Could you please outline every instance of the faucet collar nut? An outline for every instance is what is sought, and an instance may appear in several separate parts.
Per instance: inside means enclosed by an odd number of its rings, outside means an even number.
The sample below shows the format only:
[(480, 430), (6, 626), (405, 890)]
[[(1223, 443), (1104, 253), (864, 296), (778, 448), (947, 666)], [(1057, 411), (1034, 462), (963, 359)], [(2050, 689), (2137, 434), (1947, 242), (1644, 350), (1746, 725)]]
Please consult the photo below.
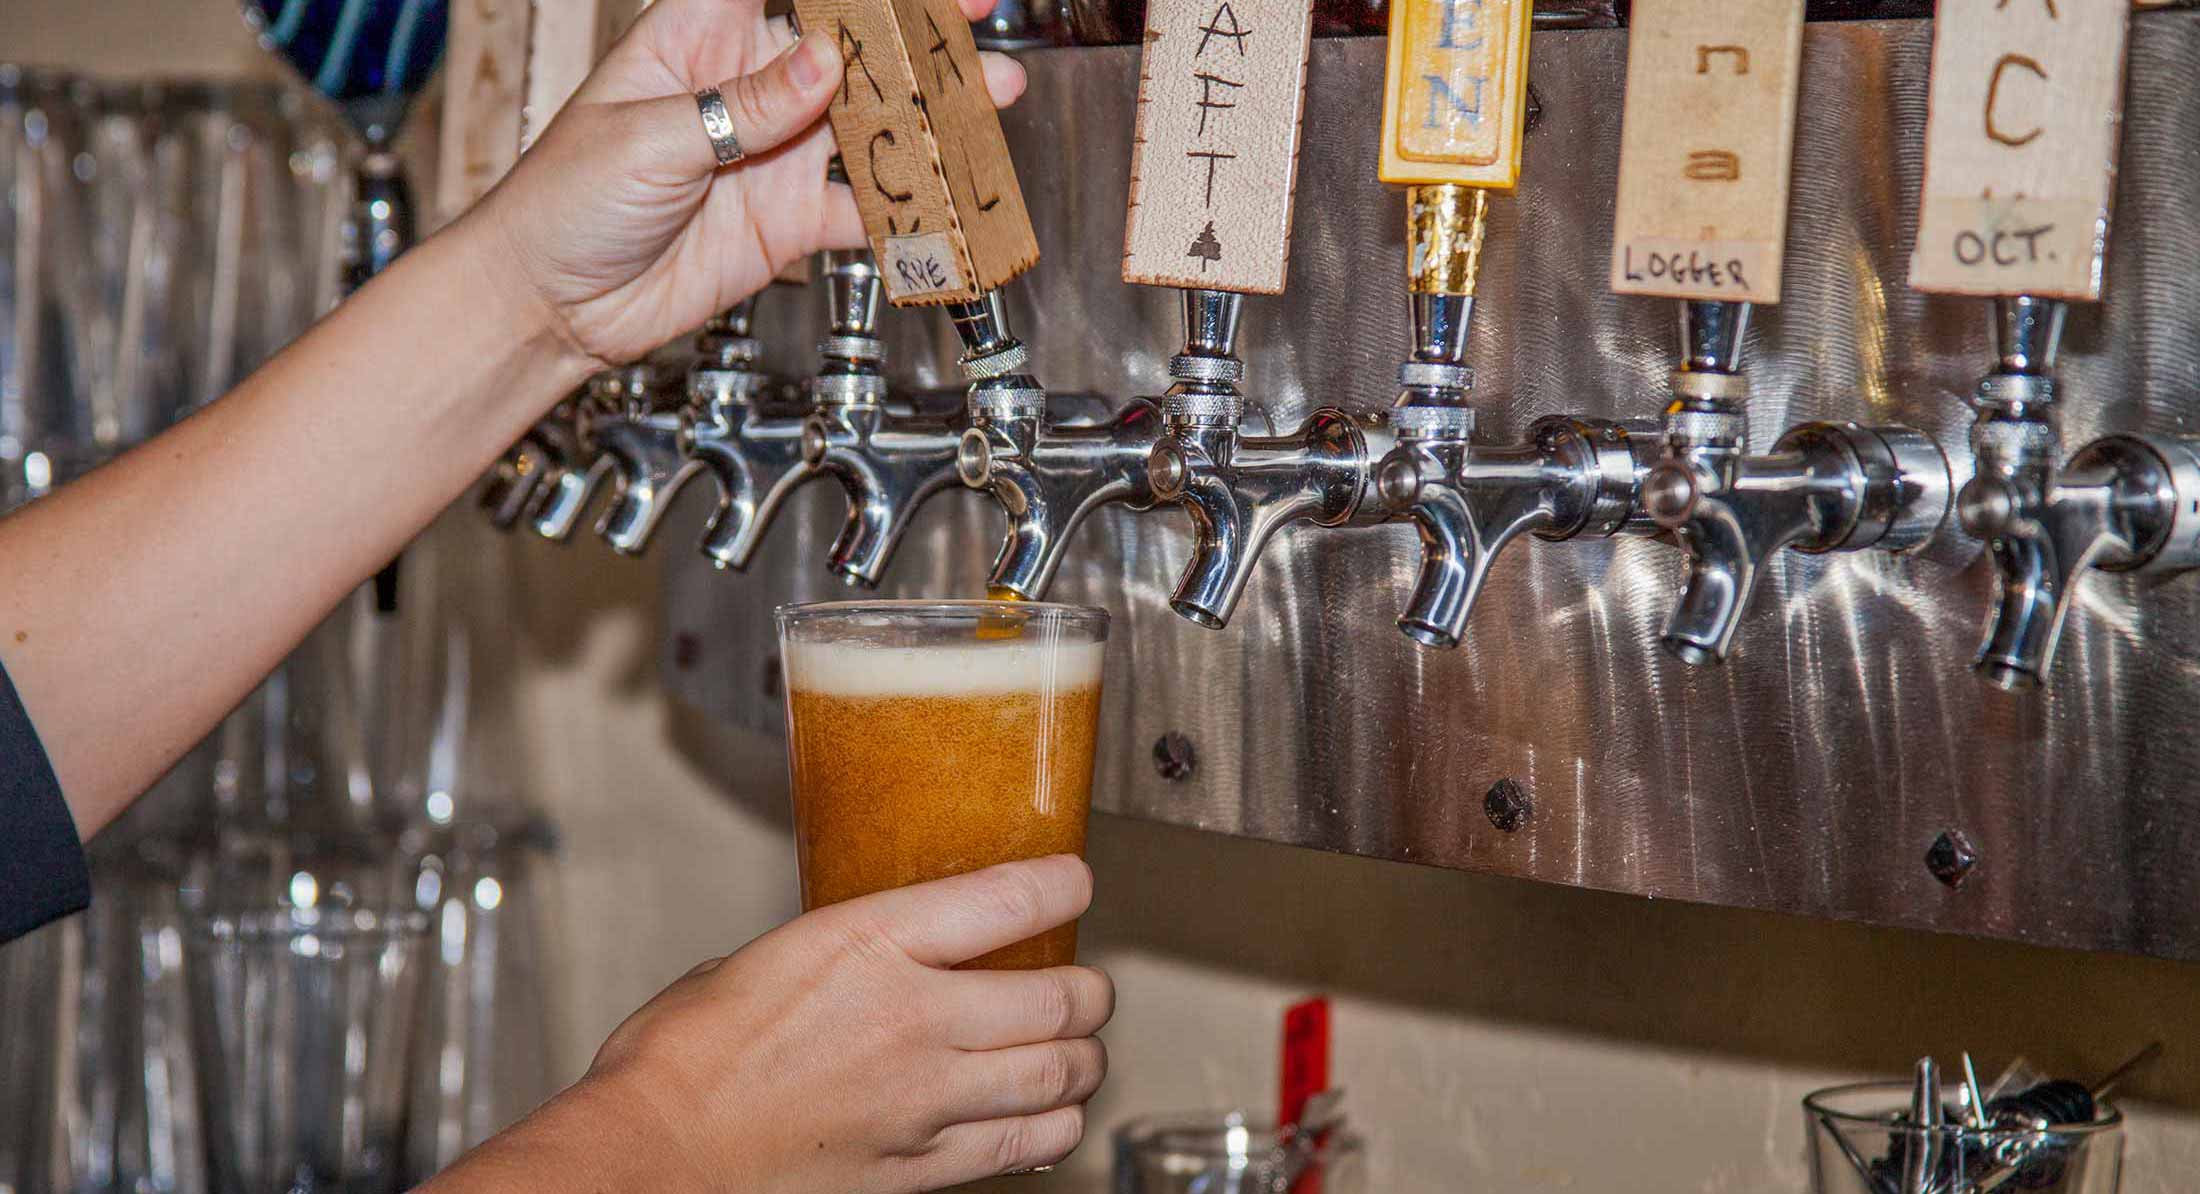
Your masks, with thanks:
[(997, 419), (1036, 418), (1044, 414), (1047, 400), (1045, 390), (1035, 388), (1004, 388), (1000, 389), (975, 389), (969, 395), (967, 401), (971, 414)]
[(1180, 354), (1171, 358), (1167, 369), (1173, 379), (1186, 382), (1235, 384), (1242, 380), (1244, 373), (1243, 361), (1233, 357)]
[(2027, 407), (2050, 405), (2056, 397), (2055, 379), (2049, 376), (2034, 374), (2000, 373), (1982, 377), (1973, 400), (1978, 408), (2017, 411)]
[(1416, 439), (1468, 439), (1475, 429), (1476, 413), (1473, 408), (1460, 405), (1429, 405), (1415, 404), (1391, 408), (1389, 416), (1392, 425), (1402, 437)]
[(1192, 393), (1170, 393), (1163, 398), (1163, 415), (1169, 421), (1218, 426), (1235, 426), (1244, 414), (1244, 403), (1242, 397), (1234, 393)]
[(1671, 392), (1680, 397), (1712, 401), (1741, 402), (1748, 398), (1748, 381), (1746, 375), (1737, 373), (1721, 373), (1676, 368), (1670, 375)]
[(975, 356), (966, 356), (958, 362), (965, 379), (975, 382), (1022, 372), (1029, 363), (1030, 355), (1026, 346), (1019, 342), (1012, 342), (999, 350)]
[(1719, 447), (1740, 445), (1746, 433), (1746, 419), (1738, 412), (1683, 409), (1667, 412), (1664, 422), (1665, 434), (1669, 440), (1688, 446)]
[(886, 378), (873, 374), (826, 374), (813, 378), (813, 395), (818, 401), (835, 404), (872, 405), (883, 399), (887, 392)]
[(1471, 389), (1474, 383), (1474, 370), (1468, 366), (1441, 362), (1421, 361), (1406, 361), (1399, 368), (1399, 384), (1404, 387), (1430, 389), (1463, 390)]
[(884, 345), (878, 338), (870, 336), (841, 335), (824, 337), (818, 343), (816, 350), (818, 356), (864, 362), (883, 362), (885, 355)]

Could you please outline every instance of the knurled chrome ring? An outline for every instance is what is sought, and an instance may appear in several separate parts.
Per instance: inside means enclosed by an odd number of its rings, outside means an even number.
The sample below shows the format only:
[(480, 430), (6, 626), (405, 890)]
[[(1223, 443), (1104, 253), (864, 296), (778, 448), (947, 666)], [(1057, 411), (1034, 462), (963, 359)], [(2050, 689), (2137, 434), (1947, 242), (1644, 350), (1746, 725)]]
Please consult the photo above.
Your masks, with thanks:
[(730, 165), (741, 160), (745, 154), (737, 138), (733, 122), (720, 90), (716, 87), (706, 87), (695, 93), (702, 123), (717, 162), (721, 166)]
[(2045, 420), (1984, 420), (1974, 424), (1970, 433), (1970, 443), (1976, 456), (1995, 456), (2004, 461), (2037, 457), (2052, 457), (2057, 453), (2059, 437), (2054, 426)]
[(1739, 401), (1748, 398), (1748, 383), (1745, 375), (1736, 373), (1720, 373), (1682, 369), (1671, 371), (1669, 382), (1671, 392), (1680, 397), (1713, 400)]
[(1176, 380), (1235, 384), (1243, 379), (1244, 369), (1243, 362), (1235, 358), (1183, 354), (1171, 357), (1168, 367), (1169, 375)]
[(1693, 445), (1738, 444), (1746, 431), (1746, 420), (1741, 414), (1732, 412), (1683, 410), (1668, 413), (1664, 419), (1664, 431), (1668, 437)]
[(1044, 413), (1047, 395), (1043, 390), (1034, 388), (977, 389), (969, 395), (968, 404), (972, 413), (997, 418), (1037, 417)]
[(1243, 417), (1245, 403), (1240, 395), (1228, 394), (1187, 393), (1166, 395), (1162, 401), (1165, 418), (1184, 420), (1206, 424), (1233, 425)]
[(1415, 404), (1393, 408), (1389, 413), (1389, 422), (1403, 436), (1420, 439), (1463, 439), (1471, 435), (1476, 423), (1476, 414), (1473, 408), (1460, 405)]
[(882, 341), (872, 336), (838, 335), (823, 337), (817, 344), (816, 351), (819, 356), (865, 362), (877, 362), (885, 360), (885, 348)]
[(885, 377), (872, 374), (827, 374), (814, 378), (812, 393), (817, 400), (830, 403), (874, 403), (884, 398), (888, 389)]
[(1974, 396), (1974, 405), (1990, 407), (2011, 407), (2052, 403), (2056, 395), (2055, 381), (2052, 377), (2028, 374), (1993, 374), (1981, 379)]
[(1015, 342), (998, 351), (960, 360), (959, 366), (966, 379), (973, 381), (985, 380), (1024, 371), (1029, 362), (1030, 352), (1021, 342)]
[(1398, 373), (1399, 384), (1403, 387), (1466, 390), (1474, 385), (1474, 370), (1469, 366), (1439, 362), (1409, 361), (1401, 364)]

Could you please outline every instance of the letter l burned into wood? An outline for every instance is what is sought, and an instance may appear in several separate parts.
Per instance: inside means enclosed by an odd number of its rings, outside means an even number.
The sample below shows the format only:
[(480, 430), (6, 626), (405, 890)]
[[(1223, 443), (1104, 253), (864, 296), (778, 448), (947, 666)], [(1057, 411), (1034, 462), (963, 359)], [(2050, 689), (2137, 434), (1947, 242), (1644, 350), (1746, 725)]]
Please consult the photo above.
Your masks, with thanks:
[(1039, 251), (999, 119), (989, 97), (970, 30), (953, 0), (796, 0), (802, 28), (824, 30), (835, 38), (847, 68), (841, 89), (827, 111), (889, 297), (896, 305), (934, 305), (978, 300), (1036, 264)]

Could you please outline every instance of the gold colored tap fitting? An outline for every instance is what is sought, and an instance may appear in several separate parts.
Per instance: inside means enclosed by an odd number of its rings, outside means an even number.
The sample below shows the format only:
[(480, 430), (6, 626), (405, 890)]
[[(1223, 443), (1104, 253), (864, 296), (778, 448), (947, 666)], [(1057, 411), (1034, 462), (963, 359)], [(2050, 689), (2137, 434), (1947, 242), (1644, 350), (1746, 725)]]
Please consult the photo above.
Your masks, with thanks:
[(1409, 291), (1414, 293), (1474, 296), (1486, 226), (1489, 201), (1487, 188), (1453, 184), (1411, 185), (1407, 190), (1407, 267)]

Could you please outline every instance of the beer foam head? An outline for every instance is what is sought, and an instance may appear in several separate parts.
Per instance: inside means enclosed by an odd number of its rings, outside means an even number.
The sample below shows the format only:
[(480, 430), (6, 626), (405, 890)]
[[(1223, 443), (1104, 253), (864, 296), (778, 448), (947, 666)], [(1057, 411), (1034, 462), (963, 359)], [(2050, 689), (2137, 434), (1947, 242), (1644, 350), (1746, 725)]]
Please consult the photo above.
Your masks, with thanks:
[(1102, 674), (1104, 644), (1090, 641), (1052, 642), (1037, 638), (914, 646), (845, 641), (804, 641), (798, 638), (784, 644), (784, 667), (788, 687), (810, 693), (849, 697), (959, 697), (1003, 693), (1061, 691), (1098, 687)]

